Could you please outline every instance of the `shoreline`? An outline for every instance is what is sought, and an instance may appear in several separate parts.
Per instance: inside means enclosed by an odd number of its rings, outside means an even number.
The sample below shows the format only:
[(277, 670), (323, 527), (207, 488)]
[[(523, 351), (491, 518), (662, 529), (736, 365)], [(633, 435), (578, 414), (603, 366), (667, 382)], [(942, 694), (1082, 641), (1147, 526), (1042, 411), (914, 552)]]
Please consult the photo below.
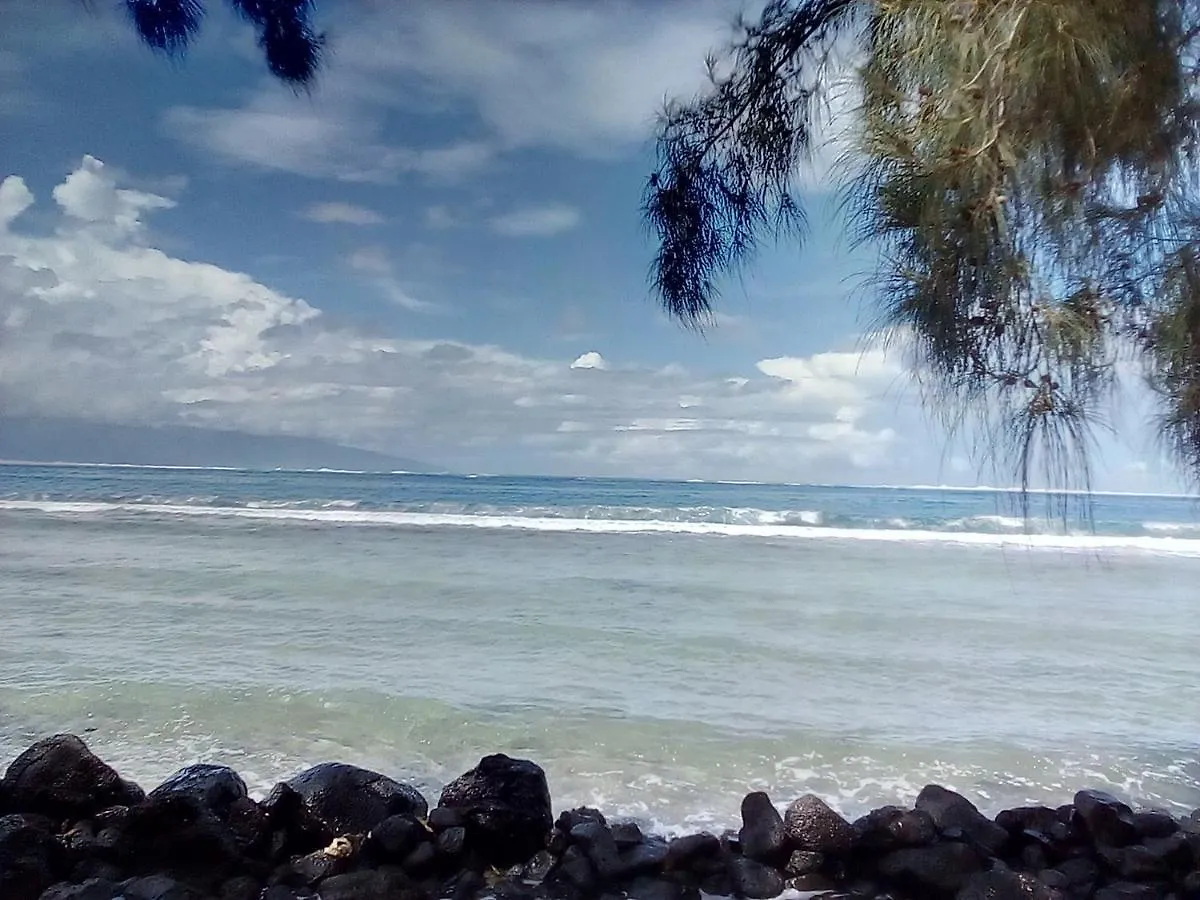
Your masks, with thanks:
[(1080, 789), (1069, 806), (1008, 808), (989, 819), (968, 798), (932, 784), (922, 790), (912, 806), (879, 808), (851, 823), (813, 794), (800, 797), (781, 811), (763, 791), (740, 799), (741, 828), (668, 837), (645, 833), (633, 821), (608, 820), (600, 809), (555, 810), (544, 772), (536, 763), (496, 753), (448, 784), (435, 801), (383, 774), (341, 763), (320, 764), (281, 783), (262, 801), (252, 799), (241, 776), (228, 767), (202, 764), (185, 767), (148, 793), (113, 770), (73, 734), (41, 739), (11, 762), (0, 784), (0, 896), (7, 900), (412, 900), (496, 898), (507, 900), (698, 900), (703, 896), (769, 900), (780, 895), (889, 900), (1200, 900), (1200, 809), (1182, 817), (1155, 810), (1136, 810), (1102, 792)]

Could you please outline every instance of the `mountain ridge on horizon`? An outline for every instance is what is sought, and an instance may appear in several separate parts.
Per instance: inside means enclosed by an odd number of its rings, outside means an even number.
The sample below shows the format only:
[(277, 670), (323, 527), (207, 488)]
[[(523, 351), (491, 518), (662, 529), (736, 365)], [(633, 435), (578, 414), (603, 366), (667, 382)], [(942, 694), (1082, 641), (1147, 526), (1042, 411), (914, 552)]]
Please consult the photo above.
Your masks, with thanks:
[(258, 435), (245, 432), (180, 425), (145, 426), (116, 424), (56, 417), (0, 416), (0, 460), (25, 463), (87, 464), (180, 467), (218, 467), (260, 469), (329, 469), (430, 472), (437, 468), (417, 460), (344, 445), (317, 438)]

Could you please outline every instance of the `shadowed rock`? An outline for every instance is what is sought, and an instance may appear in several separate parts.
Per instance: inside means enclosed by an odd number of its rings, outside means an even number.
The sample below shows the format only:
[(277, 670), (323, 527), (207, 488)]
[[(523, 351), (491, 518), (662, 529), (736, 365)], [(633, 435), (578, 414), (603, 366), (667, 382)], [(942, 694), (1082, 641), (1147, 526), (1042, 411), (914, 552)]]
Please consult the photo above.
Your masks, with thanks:
[(1074, 798), (1074, 806), (1077, 815), (1092, 838), (1096, 843), (1116, 847), (1126, 846), (1134, 841), (1137, 835), (1131, 808), (1108, 793), (1092, 790), (1085, 790), (1077, 793)]
[(0, 816), (0, 896), (6, 900), (36, 900), (57, 878), (63, 867), (64, 857), (63, 849), (42, 820), (22, 815)]

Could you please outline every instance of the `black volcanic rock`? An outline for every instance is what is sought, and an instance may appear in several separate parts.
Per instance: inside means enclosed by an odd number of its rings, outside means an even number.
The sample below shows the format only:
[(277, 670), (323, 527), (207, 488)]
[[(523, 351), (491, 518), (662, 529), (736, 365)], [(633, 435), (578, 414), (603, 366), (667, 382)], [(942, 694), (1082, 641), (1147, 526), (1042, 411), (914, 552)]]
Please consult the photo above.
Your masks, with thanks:
[(937, 785), (928, 785), (919, 793), (915, 807), (929, 814), (938, 830), (946, 837), (958, 834), (981, 847), (992, 855), (998, 854), (1010, 838), (1006, 829), (987, 818), (968, 800), (959, 794)]
[(196, 764), (178, 770), (150, 793), (151, 798), (172, 795), (183, 795), (193, 797), (203, 806), (223, 818), (236, 801), (247, 798), (248, 794), (245, 782), (233, 769), (222, 765)]
[(306, 808), (336, 834), (365, 834), (391, 815), (408, 814), (424, 819), (428, 812), (427, 802), (417, 789), (370, 770), (342, 763), (324, 763), (303, 772), (288, 781), (287, 785), (301, 797)]
[(787, 839), (791, 848), (827, 853), (841, 853), (849, 851), (854, 845), (856, 837), (853, 827), (840, 815), (819, 798), (813, 795), (805, 795), (792, 803), (787, 809), (784, 820)]
[(744, 798), (741, 805), (742, 826), (738, 834), (744, 855), (759, 862), (776, 863), (786, 858), (788, 854), (788, 838), (783, 819), (765, 792), (753, 792)]
[(38, 741), (14, 760), (5, 773), (2, 784), (9, 808), (12, 812), (44, 815), (59, 821), (73, 821), (88, 817), (108, 807), (135, 804), (146, 796), (137, 786), (122, 779), (118, 773), (93, 754), (79, 737), (69, 734), (61, 734)]
[(532, 761), (511, 758), (502, 753), (483, 757), (475, 767), (446, 786), (439, 799), (439, 808), (455, 809), (462, 814), (470, 851), (481, 863), (502, 868), (524, 863), (546, 846), (553, 823), (550, 794), (544, 771)]
[(1098, 844), (1116, 847), (1126, 846), (1134, 841), (1137, 836), (1134, 816), (1130, 807), (1111, 795), (1101, 791), (1085, 790), (1077, 793), (1074, 798), (1074, 807), (1077, 815), (1094, 841)]

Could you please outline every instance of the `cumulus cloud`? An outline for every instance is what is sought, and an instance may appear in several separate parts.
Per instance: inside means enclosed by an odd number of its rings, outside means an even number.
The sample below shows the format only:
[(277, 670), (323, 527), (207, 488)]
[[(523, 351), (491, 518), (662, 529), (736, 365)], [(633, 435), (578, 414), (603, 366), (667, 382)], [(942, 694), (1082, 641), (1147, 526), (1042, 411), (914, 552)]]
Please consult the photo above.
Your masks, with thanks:
[(310, 221), (325, 224), (346, 224), (358, 226), (380, 225), (385, 221), (383, 216), (371, 209), (343, 202), (325, 202), (312, 204), (300, 212), (301, 217)]
[[(494, 346), (368, 333), (335, 326), (303, 299), (286, 295), (245, 274), (171, 256), (151, 244), (143, 219), (167, 204), (121, 186), (110, 168), (86, 158), (52, 195), (61, 216), (50, 234), (22, 232), (19, 215), (34, 199), (22, 179), (12, 175), (0, 187), (0, 407), (15, 415), (59, 415), (138, 424), (182, 423), (271, 434), (304, 435), (418, 457), (452, 468), (721, 478), (866, 479), (889, 458), (902, 439), (884, 418), (877, 400), (895, 372), (887, 358), (837, 353), (762, 361), (758, 370), (719, 378), (680, 367), (608, 366), (595, 350), (573, 360), (532, 358)], [(356, 270), (368, 279), (394, 276), (387, 254), (367, 246), (351, 259)]]
[(549, 204), (540, 206), (524, 206), (493, 218), (490, 223), (492, 230), (504, 237), (550, 237), (575, 228), (581, 220), (580, 212), (573, 207), (562, 204)]
[(579, 356), (571, 365), (571, 369), (596, 369), (603, 370), (607, 368), (607, 362), (599, 352), (593, 351), (589, 351)]

